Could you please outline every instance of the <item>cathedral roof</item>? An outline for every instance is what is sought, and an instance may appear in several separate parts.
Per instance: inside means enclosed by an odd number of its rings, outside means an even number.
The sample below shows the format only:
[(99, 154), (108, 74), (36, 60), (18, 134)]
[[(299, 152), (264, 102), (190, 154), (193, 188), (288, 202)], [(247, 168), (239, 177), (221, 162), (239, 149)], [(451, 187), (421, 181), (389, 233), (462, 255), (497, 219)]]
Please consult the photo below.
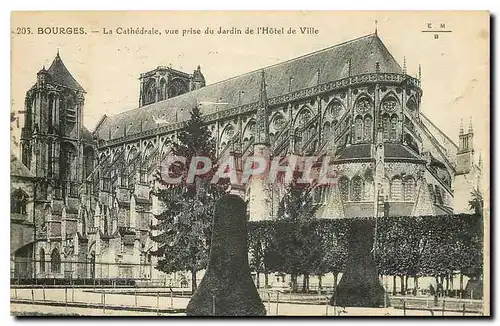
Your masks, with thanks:
[[(349, 146), (345, 147), (338, 150), (336, 160), (363, 160), (372, 159), (371, 144), (356, 144)], [(384, 155), (385, 159), (392, 160), (417, 160), (421, 161), (422, 159), (417, 155), (403, 145), (395, 143), (384, 143)]]
[(13, 176), (23, 177), (30, 178), (34, 178), (35, 176), (15, 155), (11, 154), (10, 173)]
[[(277, 64), (263, 68), (266, 77), (267, 89), (267, 95), (270, 99), (290, 92), (290, 88), (294, 91), (337, 80), (348, 77), (350, 71), (351, 75), (357, 75), (374, 72), (378, 61), (380, 73), (402, 73), (402, 69), (377, 35), (371, 34), (333, 46)], [(258, 102), (259, 96), (262, 68), (226, 80), (215, 83), (175, 97), (108, 117), (97, 129), (99, 137), (103, 139), (109, 139), (110, 130), (112, 139), (123, 137), (126, 128), (126, 136), (159, 127), (151, 117), (161, 118), (169, 123), (173, 123), (189, 119), (191, 109), (201, 102), (216, 102), (220, 100), (227, 104), (222, 108), (229, 109), (243, 105)], [(214, 113), (218, 108), (214, 105), (200, 105), (204, 115)]]
[(355, 145), (347, 146), (338, 150), (337, 153), (337, 160), (352, 160), (367, 159), (371, 159), (371, 144), (357, 144)]
[(60, 85), (65, 86), (74, 90), (84, 92), (84, 90), (80, 84), (78, 83), (67, 69), (61, 59), (58, 52), (51, 65), (47, 71), (51, 77), (53, 82)]
[(404, 145), (393, 143), (385, 143), (384, 146), (384, 153), (385, 159), (402, 159), (423, 160), (406, 147)]

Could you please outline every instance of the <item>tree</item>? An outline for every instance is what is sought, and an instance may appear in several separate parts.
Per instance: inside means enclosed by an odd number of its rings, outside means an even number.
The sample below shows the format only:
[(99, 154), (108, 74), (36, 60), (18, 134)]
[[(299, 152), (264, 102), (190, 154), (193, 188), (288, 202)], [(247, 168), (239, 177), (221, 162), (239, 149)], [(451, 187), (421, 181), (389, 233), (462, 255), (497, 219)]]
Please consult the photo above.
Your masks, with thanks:
[(477, 215), (481, 215), (483, 214), (483, 210), (484, 204), (483, 197), (479, 189), (479, 187), (476, 188), (475, 187), (471, 193), (471, 200), (469, 200), (469, 205), (470, 209), (474, 210), (475, 214)]
[(152, 240), (158, 243), (158, 248), (153, 254), (159, 257), (157, 269), (169, 273), (180, 271), (189, 271), (192, 276), (192, 292), (196, 291), (196, 272), (206, 267), (209, 253), (214, 205), (218, 198), (227, 192), (228, 181), (223, 179), (216, 185), (210, 182), (217, 169), (216, 163), (206, 174), (196, 176), (191, 183), (187, 178), (190, 165), (194, 162), (193, 157), (204, 157), (215, 163), (216, 155), (216, 142), (208, 128), (204, 123), (199, 108), (195, 107), (191, 113), (191, 117), (186, 126), (178, 135), (178, 141), (171, 144), (173, 156), (186, 158), (185, 163), (175, 162), (165, 171), (171, 178), (181, 177), (181, 182), (175, 183), (166, 182), (161, 174), (156, 178), (163, 187), (155, 192), (159, 200), (164, 203), (164, 212), (154, 216), (159, 222), (152, 229), (158, 231), (157, 235), (151, 236)]
[(273, 235), (273, 230), (274, 226), (271, 221), (257, 221), (248, 223), (248, 233), (249, 263), (251, 270), (256, 273), (256, 285), (258, 289), (260, 286), (259, 276), (262, 271), (265, 275), (265, 287), (268, 287), (268, 275), (270, 271), (269, 266), (272, 266), (272, 257), (270, 257), (268, 248)]
[[(321, 282), (321, 276), (329, 272), (333, 273), (334, 280), (333, 289), (335, 289), (338, 283), (338, 277), (340, 273), (344, 271), (347, 258), (347, 219), (340, 219), (333, 222), (329, 220), (322, 220), (321, 223), (316, 226), (321, 235), (321, 246), (323, 254), (319, 263), (316, 267), (314, 274), (318, 275), (320, 281)], [(319, 285), (321, 288), (321, 283)]]
[(310, 223), (315, 217), (317, 207), (313, 203), (311, 184), (298, 182), (300, 173), (296, 171), (291, 183), (287, 187), (285, 194), (279, 206), (277, 216), (278, 222), (275, 229), (274, 238), (271, 244), (272, 255), (276, 257), (274, 261), (281, 264), (275, 270), (291, 274), (292, 282), (292, 291), (297, 293), (297, 276), (303, 273), (304, 277), (303, 290), (308, 291), (308, 277), (322, 259), (321, 240), (314, 225)]

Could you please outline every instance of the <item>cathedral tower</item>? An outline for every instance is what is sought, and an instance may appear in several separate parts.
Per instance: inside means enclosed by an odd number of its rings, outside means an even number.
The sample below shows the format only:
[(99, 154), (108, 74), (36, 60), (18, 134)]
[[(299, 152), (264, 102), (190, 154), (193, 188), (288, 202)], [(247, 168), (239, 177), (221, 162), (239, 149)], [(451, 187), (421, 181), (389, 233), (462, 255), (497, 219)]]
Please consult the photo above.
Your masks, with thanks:
[(21, 136), (22, 161), (38, 179), (45, 182), (44, 192), (48, 191), (47, 195), (56, 198), (62, 198), (68, 196), (78, 197), (78, 185), (82, 180), (83, 150), (81, 140), (83, 136), (83, 124), (82, 120), (85, 91), (66, 68), (58, 52), (47, 71), (44, 66), (37, 74), (37, 81), (25, 95), (25, 123)]
[(474, 158), (473, 131), (472, 120), (470, 120), (468, 129), (466, 134), (464, 131), (463, 122), (461, 122), (459, 136), (459, 148), (457, 153), (457, 157), (456, 174), (466, 174), (470, 172), (474, 163)]

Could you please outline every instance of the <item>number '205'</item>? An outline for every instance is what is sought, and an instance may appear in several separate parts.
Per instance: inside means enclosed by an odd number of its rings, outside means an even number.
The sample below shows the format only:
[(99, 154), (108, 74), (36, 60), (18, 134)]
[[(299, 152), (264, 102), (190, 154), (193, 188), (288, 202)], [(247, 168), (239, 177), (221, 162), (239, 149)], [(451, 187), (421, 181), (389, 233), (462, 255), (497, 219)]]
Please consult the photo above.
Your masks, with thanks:
[(32, 34), (30, 27), (17, 27), (16, 32), (16, 34)]

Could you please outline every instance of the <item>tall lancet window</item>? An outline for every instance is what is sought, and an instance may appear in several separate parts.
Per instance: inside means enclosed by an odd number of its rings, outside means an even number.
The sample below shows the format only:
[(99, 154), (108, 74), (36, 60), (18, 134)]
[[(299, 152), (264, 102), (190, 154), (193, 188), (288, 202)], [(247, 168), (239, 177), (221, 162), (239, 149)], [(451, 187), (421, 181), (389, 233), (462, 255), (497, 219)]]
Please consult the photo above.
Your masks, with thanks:
[(366, 115), (364, 119), (364, 140), (368, 142), (372, 140), (372, 119), (370, 115)]
[(357, 143), (362, 142), (363, 134), (363, 121), (360, 115), (355, 119), (355, 142)]
[(364, 200), (369, 201), (373, 200), (374, 196), (374, 183), (373, 178), (369, 177), (365, 179), (364, 188), (364, 197), (363, 195)]
[(389, 137), (391, 141), (393, 141), (397, 140), (397, 132), (398, 116), (396, 115), (392, 115), (390, 125), (390, 133)]
[(395, 201), (399, 201), (403, 199), (402, 196), (402, 182), (400, 178), (395, 178), (392, 180), (391, 187), (391, 199)]
[(407, 201), (414, 201), (415, 186), (415, 182), (413, 178), (409, 177), (411, 178), (407, 178), (404, 183), (404, 200)]
[(352, 179), (352, 185), (351, 190), (352, 188), (351, 195), (351, 200), (354, 201), (361, 201), (361, 200), (363, 196), (363, 180), (358, 176), (357, 176)]
[(389, 115), (385, 114), (382, 116), (383, 126), (383, 137), (384, 141), (390, 140), (389, 139), (390, 119)]
[(347, 201), (349, 197), (349, 180), (345, 177), (341, 177), (339, 181), (339, 188), (340, 190), (341, 198), (343, 201)]

